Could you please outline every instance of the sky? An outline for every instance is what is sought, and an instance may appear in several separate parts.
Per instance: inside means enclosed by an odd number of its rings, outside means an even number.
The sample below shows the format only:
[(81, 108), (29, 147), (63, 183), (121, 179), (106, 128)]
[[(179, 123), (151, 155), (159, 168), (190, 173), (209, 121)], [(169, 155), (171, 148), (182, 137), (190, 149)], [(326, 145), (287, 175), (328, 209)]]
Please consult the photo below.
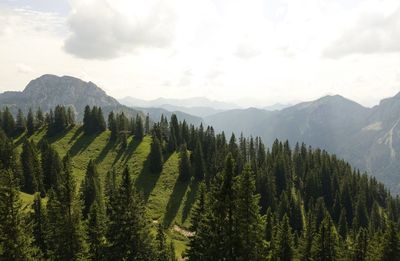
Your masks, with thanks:
[(0, 0), (0, 92), (11, 90), (22, 91), (29, 81), (44, 74), (71, 75), (95, 83), (110, 95), (119, 98), (127, 96), (144, 99), (152, 99), (160, 97), (175, 98), (184, 98), (201, 96), (216, 100), (235, 102), (243, 106), (265, 106), (277, 103), (290, 103), (315, 99), (325, 95), (338, 94), (367, 106), (378, 104), (381, 99), (392, 96), (400, 91), (400, 1), (394, 0), (168, 0)]

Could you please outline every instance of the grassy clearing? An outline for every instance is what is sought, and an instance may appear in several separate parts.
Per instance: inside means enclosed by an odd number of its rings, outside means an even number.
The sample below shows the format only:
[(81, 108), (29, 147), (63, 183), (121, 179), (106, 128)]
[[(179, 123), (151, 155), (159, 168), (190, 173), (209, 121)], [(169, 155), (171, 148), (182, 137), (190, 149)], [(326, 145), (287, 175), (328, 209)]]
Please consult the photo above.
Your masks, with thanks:
[[(177, 181), (179, 157), (178, 152), (167, 156), (161, 173), (150, 173), (147, 159), (150, 151), (151, 137), (147, 136), (140, 143), (130, 136), (127, 148), (122, 148), (120, 144), (109, 141), (110, 132), (106, 131), (97, 135), (84, 135), (81, 127), (74, 127), (54, 137), (48, 138), (49, 141), (59, 153), (62, 158), (67, 152), (71, 155), (73, 170), (78, 186), (84, 177), (87, 165), (90, 159), (95, 160), (98, 166), (98, 171), (103, 180), (107, 172), (113, 168), (119, 173), (127, 166), (128, 166), (135, 181), (135, 185), (145, 200), (148, 208), (148, 213), (152, 219), (161, 222), (168, 227), (174, 224), (187, 228), (190, 224), (190, 211), (193, 204), (198, 186), (196, 182), (192, 181), (184, 183)], [(175, 245), (177, 253), (180, 255), (185, 248), (187, 238), (170, 230), (169, 236), (173, 241)], [(46, 130), (42, 129), (30, 137), (37, 143), (43, 140), (46, 135)], [(33, 196), (21, 192), (23, 201), (26, 205), (33, 200)], [(18, 146), (18, 150), (21, 150), (23, 134), (15, 141)]]

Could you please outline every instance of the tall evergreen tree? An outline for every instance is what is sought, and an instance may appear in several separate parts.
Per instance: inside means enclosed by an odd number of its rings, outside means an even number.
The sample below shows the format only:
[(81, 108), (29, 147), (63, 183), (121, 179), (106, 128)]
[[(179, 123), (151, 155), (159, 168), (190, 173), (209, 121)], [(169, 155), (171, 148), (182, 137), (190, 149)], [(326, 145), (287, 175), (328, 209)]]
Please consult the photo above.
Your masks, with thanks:
[(255, 188), (254, 174), (252, 172), (249, 165), (246, 165), (239, 178), (239, 181), (237, 187), (237, 205), (236, 224), (239, 241), (239, 249), (237, 254), (244, 260), (261, 260), (265, 259), (265, 252), (266, 252), (264, 240), (264, 223), (260, 214), (259, 201), (259, 195), (256, 195)]
[(91, 205), (88, 217), (88, 232), (87, 239), (89, 247), (89, 260), (105, 260), (106, 240), (105, 233), (106, 235), (106, 220), (104, 207), (98, 205), (96, 201)]
[(149, 156), (149, 165), (151, 172), (155, 173), (159, 173), (162, 171), (163, 165), (163, 156), (161, 147), (160, 142), (157, 137), (153, 136), (152, 141), (151, 148)]
[(96, 202), (98, 209), (104, 209), (104, 206), (102, 189), (97, 168), (93, 160), (90, 160), (87, 167), (85, 176), (83, 180), (81, 186), (81, 199), (83, 203), (83, 211), (82, 211), (84, 218), (87, 218), (92, 204)]
[(139, 140), (140, 142), (143, 139), (144, 135), (144, 130), (142, 118), (137, 114), (136, 116), (135, 131), (135, 139)]
[(275, 249), (273, 250), (273, 254), (276, 258), (277, 260), (282, 261), (288, 261), (292, 260), (293, 256), (293, 237), (291, 229), (289, 222), (289, 219), (287, 215), (285, 215), (282, 220), (279, 224), (277, 228), (277, 230), (275, 242)]
[(185, 144), (181, 146), (181, 148), (179, 156), (179, 175), (178, 180), (182, 182), (186, 182), (190, 180), (191, 176), (191, 166), (187, 150), (186, 146)]
[(203, 179), (205, 175), (206, 169), (203, 153), (202, 147), (199, 140), (198, 140), (196, 144), (195, 150), (194, 150), (191, 158), (192, 158), (193, 173), (195, 178), (198, 180), (203, 180)]
[(149, 222), (146, 217), (146, 213), (144, 204), (135, 190), (131, 178), (128, 168), (125, 168), (122, 177), (121, 183), (110, 205), (109, 223), (107, 237), (109, 246), (107, 252), (107, 258), (110, 260), (154, 260), (154, 254), (152, 244), (153, 239), (149, 230)]
[(36, 254), (32, 245), (32, 236), (29, 224), (25, 222), (25, 218), (18, 188), (18, 182), (15, 177), (14, 173), (8, 170), (0, 170), (0, 260), (33, 260), (33, 258)]
[(40, 162), (38, 158), (38, 153), (35, 148), (33, 143), (28, 141), (27, 139), (24, 139), (21, 155), (21, 161), (23, 177), (24, 177), (23, 184), (23, 191), (27, 193), (32, 194), (38, 191), (44, 194), (43, 179), (41, 167)]
[(14, 119), (8, 107), (6, 107), (3, 112), (2, 115), (2, 127), (4, 131), (8, 137), (12, 137), (15, 134), (16, 130), (15, 131), (16, 126), (15, 126), (16, 124)]
[(26, 123), (28, 135), (32, 135), (34, 133), (36, 128), (36, 124), (34, 116), (31, 107), (28, 112), (27, 119), (27, 125)]
[(40, 251), (43, 258), (46, 259), (48, 258), (46, 237), (47, 217), (46, 210), (43, 204), (41, 197), (39, 193), (35, 193), (34, 200), (32, 206), (33, 211), (31, 215), (31, 220), (33, 228), (33, 239), (34, 239), (33, 243), (35, 247), (37, 247)]
[(48, 198), (47, 208), (48, 218), (48, 231), (47, 233), (48, 237), (47, 241), (50, 255), (56, 260), (80, 260), (85, 259), (87, 255), (86, 236), (84, 229), (84, 224), (82, 223), (81, 204), (79, 201), (76, 191), (76, 187), (71, 168), (70, 158), (67, 153), (63, 160), (63, 169), (61, 174), (60, 181), (54, 192), (50, 190)]

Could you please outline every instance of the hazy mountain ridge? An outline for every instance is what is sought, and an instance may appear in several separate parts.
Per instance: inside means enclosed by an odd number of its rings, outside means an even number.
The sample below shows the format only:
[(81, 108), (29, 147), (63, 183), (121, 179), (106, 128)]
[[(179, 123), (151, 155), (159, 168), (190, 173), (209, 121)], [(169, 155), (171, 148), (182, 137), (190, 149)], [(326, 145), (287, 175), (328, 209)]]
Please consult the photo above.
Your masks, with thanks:
[[(238, 134), (242, 131), (246, 135), (252, 135), (261, 136), (266, 143), (270, 144), (276, 139), (287, 139), (293, 144), (297, 142), (303, 142), (312, 146), (322, 148), (343, 158), (362, 170), (376, 176), (395, 192), (400, 192), (400, 93), (395, 96), (382, 100), (379, 105), (372, 108), (368, 108), (339, 95), (326, 96), (314, 101), (301, 103), (282, 110), (264, 114), (260, 113), (254, 113), (254, 110), (233, 110), (210, 116), (205, 118), (205, 123), (212, 125), (219, 131), (223, 130), (228, 133), (233, 132)], [(223, 118), (231, 120), (222, 121)]]
[(119, 100), (120, 103), (130, 107), (153, 108), (157, 107), (162, 108), (169, 111), (179, 111), (199, 117), (203, 117), (218, 113), (227, 110), (236, 109), (241, 107), (233, 103), (229, 103), (225, 102), (210, 100), (206, 98), (202, 97), (195, 97), (183, 99), (177, 99), (159, 98), (152, 100), (147, 100), (139, 99), (131, 97), (126, 97)]

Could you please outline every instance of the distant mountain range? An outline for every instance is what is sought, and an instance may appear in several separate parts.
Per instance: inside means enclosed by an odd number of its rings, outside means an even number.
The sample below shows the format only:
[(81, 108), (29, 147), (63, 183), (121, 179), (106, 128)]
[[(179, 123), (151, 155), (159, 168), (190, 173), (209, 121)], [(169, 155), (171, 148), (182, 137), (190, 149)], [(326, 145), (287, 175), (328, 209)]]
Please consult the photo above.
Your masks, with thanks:
[(279, 111), (269, 111), (251, 108), (240, 110), (231, 110), (212, 115), (204, 118), (205, 123), (213, 126), (218, 131), (233, 132), (238, 135), (242, 132), (246, 135), (260, 136), (269, 145), (276, 139), (288, 139), (293, 147), (296, 142), (303, 142), (314, 147), (322, 148), (343, 158), (362, 170), (374, 175), (396, 193), (400, 193), (400, 94), (393, 97), (383, 100), (376, 106), (372, 108), (366, 108), (355, 102), (338, 95), (324, 97), (314, 101), (301, 103)]
[(202, 97), (196, 97), (184, 99), (175, 99), (159, 98), (152, 100), (144, 100), (131, 97), (126, 97), (119, 100), (120, 103), (130, 107), (149, 108), (161, 108), (165, 109), (169, 111), (179, 111), (194, 115), (194, 116), (203, 117), (218, 113), (227, 110), (240, 108), (239, 106), (233, 103), (229, 103), (217, 101), (210, 100), (206, 98)]
[(216, 131), (224, 131), (228, 135), (233, 132), (239, 136), (241, 132), (245, 135), (260, 136), (268, 146), (277, 138), (283, 140), (288, 139), (293, 147), (296, 142), (303, 142), (314, 147), (325, 149), (329, 152), (335, 153), (363, 171), (367, 171), (383, 182), (395, 193), (400, 193), (400, 93), (393, 97), (381, 101), (379, 105), (372, 108), (364, 107), (357, 103), (338, 95), (326, 96), (314, 101), (300, 103), (289, 107), (283, 106), (267, 107), (266, 109), (250, 108), (243, 109), (234, 104), (213, 101), (203, 98), (179, 99), (159, 99), (148, 101), (128, 97), (119, 101), (109, 96), (92, 82), (85, 82), (74, 77), (66, 76), (43, 75), (37, 79), (31, 81), (22, 92), (6, 92), (0, 95), (0, 107), (8, 106), (14, 110), (21, 107), (25, 112), (30, 107), (36, 108), (40, 106), (45, 112), (58, 104), (72, 106), (81, 120), (84, 107), (88, 104), (102, 107), (106, 116), (110, 110), (123, 111), (130, 115), (134, 115), (138, 113), (143, 116), (148, 113), (153, 121), (158, 121), (162, 114), (168, 117), (173, 113), (177, 114), (179, 119), (197, 125), (201, 123), (213, 126)]

